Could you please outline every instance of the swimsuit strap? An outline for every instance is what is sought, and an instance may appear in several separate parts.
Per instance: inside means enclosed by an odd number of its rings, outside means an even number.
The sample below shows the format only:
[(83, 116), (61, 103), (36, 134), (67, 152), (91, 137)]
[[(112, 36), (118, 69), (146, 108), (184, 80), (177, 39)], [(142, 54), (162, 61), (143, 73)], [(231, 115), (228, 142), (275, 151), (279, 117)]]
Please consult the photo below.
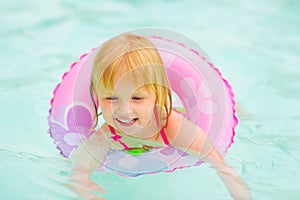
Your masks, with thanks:
[(110, 131), (113, 135), (111, 138), (115, 141), (117, 141), (123, 146), (125, 150), (129, 150), (130, 148), (123, 142), (119, 140), (122, 138), (121, 136), (117, 134), (113, 127), (112, 128), (109, 124), (108, 126), (110, 130)]
[[(169, 145), (170, 143), (168, 139), (167, 138), (166, 134), (164, 130), (164, 129), (163, 127), (160, 131), (160, 133), (162, 137), (163, 141), (165, 144), (165, 145)], [(157, 110), (155, 105), (154, 109), (154, 112), (157, 125), (158, 126), (159, 126), (159, 122)]]
[(160, 132), (160, 133), (165, 144), (165, 145), (169, 145), (170, 143), (168, 139), (167, 138), (166, 134), (164, 130), (164, 128), (162, 128)]
[(152, 148), (149, 146), (144, 146), (140, 148), (130, 148), (123, 142), (119, 140), (122, 138), (122, 137), (116, 133), (116, 132), (112, 126), (108, 125), (108, 126), (110, 130), (110, 132), (114, 135), (111, 138), (115, 141), (119, 142), (124, 148), (123, 152), (124, 150), (125, 152), (135, 156), (138, 156), (143, 153), (148, 151), (150, 151), (148, 150)]

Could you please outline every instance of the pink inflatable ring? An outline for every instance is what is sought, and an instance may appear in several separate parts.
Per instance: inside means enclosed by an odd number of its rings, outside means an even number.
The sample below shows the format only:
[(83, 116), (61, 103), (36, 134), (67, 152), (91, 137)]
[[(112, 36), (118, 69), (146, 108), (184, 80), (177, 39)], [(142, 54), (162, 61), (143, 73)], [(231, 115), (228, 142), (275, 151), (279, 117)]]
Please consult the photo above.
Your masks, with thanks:
[[(220, 72), (208, 59), (202, 49), (189, 40), (182, 36), (171, 32), (171, 34), (150, 34), (146, 35), (138, 31), (132, 33), (142, 35), (152, 41), (159, 51), (161, 56), (174, 94), (180, 100), (172, 107), (181, 107), (184, 111), (183, 115), (203, 129), (220, 152), (224, 156), (232, 143), (235, 134), (234, 129), (237, 124), (234, 107), (235, 105), (233, 92), (229, 84), (222, 76)], [(72, 64), (69, 71), (63, 75), (61, 84), (60, 82), (53, 92), (54, 97), (51, 100), (51, 107), (49, 111), (49, 132), (55, 144), (63, 156), (69, 157), (76, 148), (95, 131), (92, 128), (95, 122), (94, 109), (90, 96), (89, 89), (91, 69), (94, 58), (100, 46), (81, 56), (78, 62)], [(162, 148), (154, 148), (137, 156), (121, 151), (111, 151), (106, 157), (104, 162), (98, 169), (112, 171), (123, 176), (138, 176), (144, 174), (151, 174), (161, 172), (170, 172), (180, 168), (201, 165), (201, 161), (175, 148), (169, 146)], [(166, 37), (161, 35), (168, 35), (168, 40)], [(194, 47), (187, 47), (188, 44)]]

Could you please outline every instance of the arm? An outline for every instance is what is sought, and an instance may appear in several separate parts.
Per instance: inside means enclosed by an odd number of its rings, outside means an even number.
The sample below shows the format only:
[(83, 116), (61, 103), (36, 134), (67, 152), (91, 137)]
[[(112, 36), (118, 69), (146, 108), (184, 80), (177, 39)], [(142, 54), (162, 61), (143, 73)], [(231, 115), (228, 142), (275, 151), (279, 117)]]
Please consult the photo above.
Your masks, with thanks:
[(218, 175), (224, 183), (234, 200), (247, 200), (252, 198), (246, 184), (240, 175), (231, 167), (227, 165), (222, 156), (214, 146), (209, 140), (203, 130), (176, 112), (172, 112), (171, 116), (169, 118), (169, 122), (168, 126), (166, 130), (167, 135), (170, 140), (172, 145), (177, 148), (181, 149), (186, 152), (190, 154), (211, 164), (216, 170)]
[(207, 162), (211, 164), (216, 170), (218, 175), (224, 183), (233, 198), (233, 199), (240, 200), (250, 200), (251, 196), (247, 186), (244, 180), (234, 168), (227, 165), (218, 151), (214, 146), (212, 149), (204, 159)]
[(76, 193), (80, 196), (89, 199), (104, 199), (94, 194), (95, 191), (102, 193), (105, 193), (105, 190), (91, 180), (91, 175), (103, 161), (106, 155), (110, 149), (110, 143), (107, 139), (103, 133), (102, 129), (100, 129), (94, 133), (78, 147), (75, 152), (71, 155), (71, 159), (73, 164), (72, 170), (69, 176), (69, 182), (67, 183), (67, 187)]

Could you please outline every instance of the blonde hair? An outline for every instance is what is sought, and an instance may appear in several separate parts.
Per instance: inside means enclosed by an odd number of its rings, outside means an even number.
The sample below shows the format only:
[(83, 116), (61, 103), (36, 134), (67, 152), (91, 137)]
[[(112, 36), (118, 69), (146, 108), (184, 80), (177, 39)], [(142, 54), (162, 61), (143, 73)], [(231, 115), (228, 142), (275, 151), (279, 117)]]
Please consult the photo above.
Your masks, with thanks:
[[(164, 119), (164, 112), (167, 114), (165, 128), (168, 123), (168, 118), (172, 109), (172, 95), (169, 82), (165, 70), (161, 57), (157, 49), (149, 40), (144, 37), (136, 35), (125, 33), (111, 39), (104, 43), (101, 47), (94, 60), (91, 77), (90, 90), (95, 109), (97, 116), (97, 106), (94, 100), (93, 92), (95, 93), (97, 98), (100, 96), (99, 92), (104, 89), (105, 90), (114, 91), (114, 81), (117, 74), (123, 76), (129, 72), (133, 72), (134, 78), (142, 78), (144, 85), (147, 89), (152, 90), (156, 93), (156, 103), (158, 106), (158, 124)], [(98, 118), (96, 124), (98, 123)]]

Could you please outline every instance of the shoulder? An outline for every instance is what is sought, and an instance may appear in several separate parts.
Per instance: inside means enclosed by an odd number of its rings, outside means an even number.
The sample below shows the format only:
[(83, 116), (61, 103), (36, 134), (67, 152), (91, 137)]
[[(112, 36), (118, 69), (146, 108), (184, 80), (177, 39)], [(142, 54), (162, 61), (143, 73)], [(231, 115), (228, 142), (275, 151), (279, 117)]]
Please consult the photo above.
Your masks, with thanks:
[(103, 156), (107, 154), (111, 148), (111, 144), (108, 137), (106, 136), (105, 131), (105, 127), (101, 128), (96, 131), (92, 134), (78, 146), (78, 148), (73, 152), (71, 156), (72, 160), (78, 160), (79, 163), (82, 159), (89, 159), (94, 160), (95, 157), (99, 158), (103, 158)]
[(167, 130), (169, 130), (171, 132), (176, 131), (174, 132), (179, 132), (177, 131), (182, 130), (186, 132), (186, 130), (195, 129), (199, 129), (199, 128), (196, 124), (189, 120), (184, 116), (180, 113), (176, 111), (173, 110), (170, 115), (168, 119)]
[(168, 139), (172, 141), (177, 135), (178, 134), (180, 129), (181, 129), (182, 123), (184, 117), (179, 113), (175, 112), (177, 111), (172, 111), (169, 117), (168, 118), (168, 123), (166, 127), (165, 126), (165, 131), (168, 138)]
[(108, 125), (105, 123), (86, 140), (85, 143), (97, 143), (102, 142), (100, 143), (105, 142), (109, 142), (110, 133)]
[(202, 129), (192, 122), (179, 113), (175, 111), (172, 111), (171, 114), (168, 119), (168, 124), (165, 130), (167, 136), (171, 143), (172, 144), (176, 146), (182, 147), (186, 147), (197, 141), (203, 140), (206, 134), (204, 133)]
[(110, 131), (109, 127), (107, 123), (106, 123), (102, 124), (102, 125), (97, 132), (99, 132), (99, 134), (105, 134), (110, 133)]

